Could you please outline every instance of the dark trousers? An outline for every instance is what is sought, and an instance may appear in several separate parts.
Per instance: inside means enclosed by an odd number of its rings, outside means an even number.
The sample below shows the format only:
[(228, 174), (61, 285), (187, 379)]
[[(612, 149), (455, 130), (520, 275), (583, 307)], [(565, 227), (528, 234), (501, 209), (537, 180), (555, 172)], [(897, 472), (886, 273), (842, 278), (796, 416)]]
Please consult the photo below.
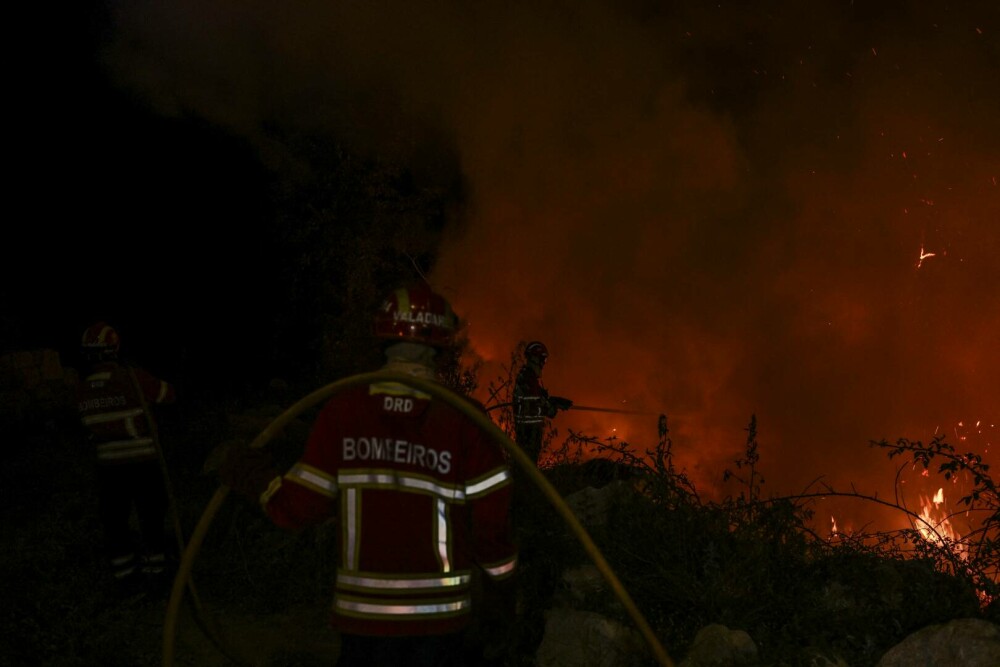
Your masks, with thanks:
[[(149, 558), (163, 559), (166, 543), (165, 519), (168, 506), (168, 501), (161, 470), (159, 464), (155, 461), (99, 466), (97, 473), (100, 518), (103, 526), (107, 553), (118, 576), (128, 575), (135, 566), (134, 559), (139, 555)], [(138, 518), (139, 536), (135, 535), (129, 524), (133, 508)]]
[(533, 462), (537, 463), (541, 451), (545, 425), (542, 422), (537, 424), (520, 424), (515, 427), (515, 440), (518, 445)]
[(341, 652), (336, 667), (465, 667), (466, 663), (463, 656), (464, 633), (451, 633), (443, 635), (392, 637), (349, 635), (341, 635)]

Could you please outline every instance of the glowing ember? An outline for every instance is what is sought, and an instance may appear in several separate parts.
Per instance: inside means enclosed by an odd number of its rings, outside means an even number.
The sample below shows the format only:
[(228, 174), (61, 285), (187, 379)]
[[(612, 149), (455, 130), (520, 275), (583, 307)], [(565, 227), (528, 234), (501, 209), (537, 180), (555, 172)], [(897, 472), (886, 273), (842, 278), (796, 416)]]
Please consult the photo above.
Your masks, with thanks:
[(924, 260), (928, 258), (936, 256), (936, 253), (930, 252), (925, 252), (924, 246), (921, 246), (919, 256), (918, 262), (916, 266), (919, 268), (922, 266)]

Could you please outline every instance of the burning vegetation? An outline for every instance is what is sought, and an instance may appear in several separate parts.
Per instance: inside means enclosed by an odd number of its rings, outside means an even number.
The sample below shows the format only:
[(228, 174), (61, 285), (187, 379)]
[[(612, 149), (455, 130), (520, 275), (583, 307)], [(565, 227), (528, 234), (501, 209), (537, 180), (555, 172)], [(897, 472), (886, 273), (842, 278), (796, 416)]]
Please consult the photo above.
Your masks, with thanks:
[[(853, 665), (873, 665), (890, 646), (917, 629), (956, 618), (1000, 619), (1000, 504), (989, 464), (979, 455), (957, 450), (942, 433), (926, 443), (904, 439), (870, 442), (870, 448), (896, 464), (895, 496), (884, 497), (855, 488), (837, 489), (819, 480), (798, 494), (767, 494), (762, 471), (767, 449), (758, 439), (758, 421), (753, 415), (746, 427), (742, 455), (720, 473), (731, 492), (723, 496), (701, 489), (678, 462), (666, 415), (659, 415), (654, 446), (637, 446), (613, 434), (598, 438), (550, 424), (547, 453), (540, 465), (563, 492), (570, 493), (588, 485), (620, 484), (624, 489), (605, 529), (597, 532), (598, 542), (668, 647), (684, 646), (701, 626), (714, 621), (746, 630), (762, 648), (766, 664), (805, 664), (804, 636)], [(567, 551), (562, 533), (552, 530), (553, 517), (540, 503), (540, 512), (521, 528), (523, 543), (531, 545), (524, 589), (541, 598), (552, 592), (551, 580), (562, 566), (580, 557)], [(860, 506), (852, 515), (878, 514), (888, 518), (860, 529), (841, 529), (835, 517), (821, 512), (833, 499)], [(499, 424), (513, 434), (508, 405), (510, 372), (489, 384), (487, 403)], [(910, 499), (905, 491), (919, 482), (936, 484), (937, 491)], [(615, 610), (592, 599), (593, 609), (615, 616)], [(526, 646), (539, 638), (532, 631), (521, 628)], [(532, 563), (532, 554), (545, 554), (546, 563)], [(946, 488), (957, 494), (949, 503)], [(519, 362), (515, 352), (509, 368)]]

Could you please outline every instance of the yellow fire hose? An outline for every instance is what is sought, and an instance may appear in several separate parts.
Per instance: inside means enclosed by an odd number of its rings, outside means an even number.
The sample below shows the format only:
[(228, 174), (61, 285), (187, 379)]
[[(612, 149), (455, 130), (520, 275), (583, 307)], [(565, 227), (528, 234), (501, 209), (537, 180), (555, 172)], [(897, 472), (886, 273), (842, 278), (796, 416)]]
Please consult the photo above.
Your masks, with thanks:
[[(551, 484), (522, 450), (485, 415), (460, 396), (434, 382), (392, 372), (379, 371), (356, 375), (334, 382), (314, 391), (300, 400), (271, 422), (250, 444), (251, 448), (261, 448), (283, 429), (286, 424), (307, 409), (327, 399), (337, 392), (350, 386), (379, 382), (399, 382), (413, 387), (447, 403), (470, 418), (502, 445), (549, 500), (570, 528), (600, 571), (643, 635), (660, 665), (670, 667), (674, 664), (610, 566), (582, 525)], [(173, 667), (177, 618), (184, 591), (188, 586), (194, 562), (209, 528), (229, 491), (228, 486), (222, 485), (210, 500), (188, 542), (176, 574), (166, 612), (163, 641), (163, 667)]]
[[(129, 374), (145, 417), (150, 436), (153, 440), (167, 497), (172, 526), (179, 553), (183, 553), (186, 549), (182, 526), (180, 521), (179, 510), (165, 457), (161, 445), (158, 430), (142, 388), (133, 368), (129, 367)], [(244, 664), (226, 645), (221, 639), (217, 630), (208, 624), (208, 617), (203, 608), (193, 580), (189, 576), (186, 585), (189, 592), (195, 620), (202, 631), (217, 649), (233, 663), (239, 665)]]

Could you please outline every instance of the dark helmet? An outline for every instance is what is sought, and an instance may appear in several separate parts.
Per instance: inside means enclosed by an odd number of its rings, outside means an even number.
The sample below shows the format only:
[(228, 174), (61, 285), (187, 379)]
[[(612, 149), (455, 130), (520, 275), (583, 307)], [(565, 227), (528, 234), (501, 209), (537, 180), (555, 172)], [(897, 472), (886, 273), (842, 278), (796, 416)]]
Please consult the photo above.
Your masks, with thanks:
[(385, 298), (376, 314), (374, 324), (376, 337), (385, 341), (414, 342), (438, 348), (446, 346), (453, 340), (457, 326), (457, 319), (448, 301), (424, 284), (412, 287), (396, 289)]
[(524, 350), (524, 354), (526, 358), (535, 358), (544, 362), (548, 356), (548, 351), (546, 346), (541, 341), (534, 341), (527, 344)]
[(120, 339), (116, 330), (103, 321), (94, 324), (84, 331), (81, 342), (81, 351), (90, 358), (111, 358), (117, 355), (120, 345)]

